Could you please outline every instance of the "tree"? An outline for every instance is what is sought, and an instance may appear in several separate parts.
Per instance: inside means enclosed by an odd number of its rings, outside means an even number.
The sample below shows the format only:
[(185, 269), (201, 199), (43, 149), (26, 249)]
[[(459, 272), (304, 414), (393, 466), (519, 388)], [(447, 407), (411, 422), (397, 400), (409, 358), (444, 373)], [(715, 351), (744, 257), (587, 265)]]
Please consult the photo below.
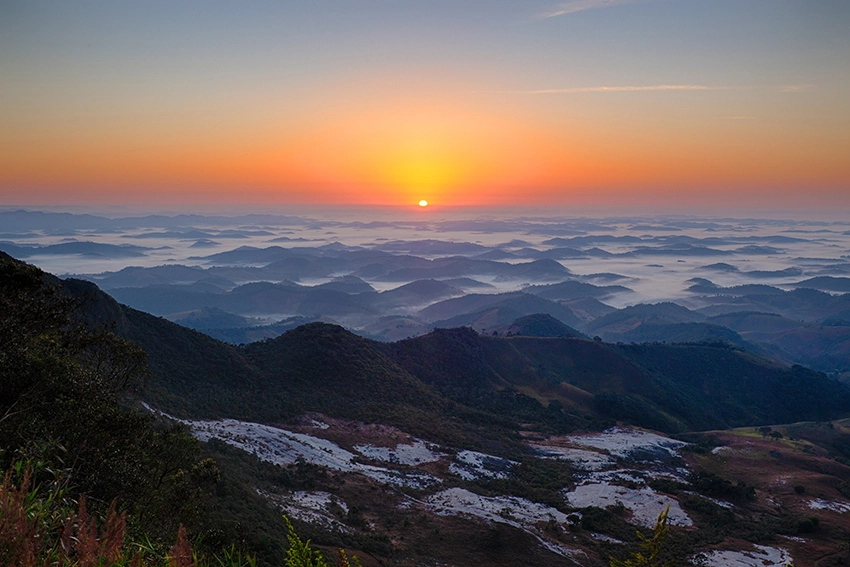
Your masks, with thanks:
[(669, 529), (668, 523), (669, 505), (665, 510), (660, 513), (658, 517), (651, 537), (644, 536), (640, 531), (636, 532), (641, 541), (640, 546), (642, 551), (636, 552), (632, 555), (632, 558), (622, 561), (612, 557), (610, 560), (610, 567), (671, 567), (673, 564), (673, 560), (662, 563), (660, 557), (664, 543), (667, 538)]

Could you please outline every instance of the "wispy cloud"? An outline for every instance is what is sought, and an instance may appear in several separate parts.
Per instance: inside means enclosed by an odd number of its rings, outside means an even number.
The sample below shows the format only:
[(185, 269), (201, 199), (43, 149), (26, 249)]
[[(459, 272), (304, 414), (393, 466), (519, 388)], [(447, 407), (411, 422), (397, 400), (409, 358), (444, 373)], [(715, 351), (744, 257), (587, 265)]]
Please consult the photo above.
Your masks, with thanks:
[(477, 91), (498, 94), (527, 94), (531, 95), (564, 94), (599, 93), (657, 92), (682, 91), (732, 91), (755, 90), (769, 90), (778, 92), (789, 93), (803, 92), (812, 89), (812, 85), (749, 86), (717, 86), (693, 84), (663, 84), (659, 85), (596, 86), (524, 90), (511, 90)]
[(560, 4), (551, 11), (539, 15), (537, 19), (544, 19), (566, 15), (582, 11), (609, 7), (626, 4), (636, 3), (642, 0), (572, 0)]
[(671, 91), (701, 91), (724, 90), (734, 90), (741, 87), (716, 86), (712, 86), (688, 84), (680, 85), (659, 85), (637, 86), (605, 86), (547, 89), (520, 91), (513, 91), (528, 94), (563, 94), (586, 93), (623, 92)]
[(809, 90), (813, 88), (813, 85), (807, 84), (800, 84), (796, 85), (787, 85), (779, 87), (780, 92), (789, 92), (787, 93), (796, 92), (800, 92)]

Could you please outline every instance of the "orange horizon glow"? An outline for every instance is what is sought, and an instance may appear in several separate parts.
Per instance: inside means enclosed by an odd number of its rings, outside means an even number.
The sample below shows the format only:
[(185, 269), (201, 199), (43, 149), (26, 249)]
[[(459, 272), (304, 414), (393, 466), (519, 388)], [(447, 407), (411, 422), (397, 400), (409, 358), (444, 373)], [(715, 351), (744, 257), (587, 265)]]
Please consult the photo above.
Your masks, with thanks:
[(396, 95), (389, 104), (366, 93), (345, 105), (319, 100), (300, 122), (283, 121), (259, 129), (229, 122), (206, 124), (198, 117), (185, 132), (161, 125), (125, 124), (123, 130), (106, 125), (68, 133), (32, 130), (30, 143), (0, 145), (0, 193), (6, 202), (173, 202), (177, 201), (397, 205), (415, 204), (426, 195), (430, 206), (509, 206), (523, 204), (643, 203), (659, 200), (683, 206), (745, 200), (754, 203), (778, 196), (791, 204), (803, 187), (832, 202), (849, 204), (850, 168), (846, 163), (840, 131), (825, 143), (823, 133), (773, 119), (766, 121), (711, 120), (689, 125), (680, 121), (621, 119), (612, 106), (605, 121), (594, 115), (568, 115), (555, 123), (545, 114), (474, 97)]

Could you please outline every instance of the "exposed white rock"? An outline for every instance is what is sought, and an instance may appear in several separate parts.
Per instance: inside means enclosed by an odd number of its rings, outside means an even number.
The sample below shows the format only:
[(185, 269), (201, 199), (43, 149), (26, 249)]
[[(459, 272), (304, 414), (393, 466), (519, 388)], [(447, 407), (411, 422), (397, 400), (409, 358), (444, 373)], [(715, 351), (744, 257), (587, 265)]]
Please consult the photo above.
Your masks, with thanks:
[(608, 483), (612, 482), (631, 483), (642, 485), (646, 484), (644, 476), (641, 472), (629, 469), (615, 469), (617, 470), (600, 471), (592, 472), (582, 476), (583, 481), (582, 484), (595, 483)]
[(659, 435), (631, 428), (613, 427), (603, 432), (569, 437), (570, 441), (575, 444), (586, 447), (591, 447), (606, 451), (612, 455), (623, 458), (632, 458), (636, 460), (645, 460), (668, 459), (677, 455), (679, 450), (688, 443)]
[(291, 518), (314, 524), (318, 524), (328, 528), (344, 531), (350, 531), (349, 527), (337, 520), (333, 513), (333, 507), (337, 507), (344, 513), (348, 513), (348, 507), (345, 502), (326, 492), (316, 491), (298, 491), (283, 495), (269, 493), (261, 490), (256, 491), (274, 504)]
[(572, 465), (578, 469), (590, 471), (596, 471), (604, 469), (615, 464), (615, 460), (609, 455), (600, 452), (583, 449), (540, 445), (531, 445), (538, 453), (542, 457), (569, 461)]
[(514, 461), (477, 452), (467, 450), (458, 452), (454, 460), (449, 467), (450, 472), (466, 480), (474, 480), (478, 478), (491, 478), (504, 479), (510, 476), (509, 469), (518, 463)]
[(823, 510), (827, 510), (842, 513), (850, 511), (850, 504), (836, 501), (830, 501), (819, 498), (808, 502), (810, 509)]
[(504, 496), (494, 497), (485, 497), (461, 488), (452, 488), (434, 494), (428, 497), (424, 501), (429, 508), (441, 515), (464, 515), (473, 516), (495, 522), (505, 523), (517, 527), (523, 527), (542, 522), (553, 520), (559, 523), (567, 522), (567, 515), (556, 509), (521, 498)]
[(694, 565), (709, 567), (785, 567), (789, 564), (793, 564), (793, 558), (786, 549), (755, 545), (756, 550), (748, 551), (716, 551), (698, 554), (691, 560)]
[(354, 462), (356, 455), (327, 440), (266, 425), (229, 419), (214, 421), (186, 421), (195, 436), (203, 442), (215, 438), (254, 454), (260, 459), (282, 465), (293, 464), (300, 458), (308, 462), (339, 471), (353, 472), (360, 467)]
[(611, 543), (620, 544), (625, 543), (622, 541), (607, 535), (598, 533), (591, 533), (590, 536), (593, 540), (600, 541)]
[(603, 508), (620, 504), (632, 512), (631, 522), (647, 527), (653, 527), (659, 515), (669, 506), (669, 512), (668, 516), (670, 524), (681, 526), (692, 526), (693, 522), (690, 518), (682, 509), (677, 501), (670, 497), (656, 492), (648, 487), (633, 489), (607, 483), (589, 483), (578, 486), (572, 491), (564, 494), (566, 500), (572, 507), (583, 508), (593, 506)]
[(437, 461), (447, 455), (430, 449), (428, 444), (424, 441), (416, 439), (412, 444), (399, 444), (394, 448), (382, 447), (378, 447), (371, 445), (357, 445), (353, 448), (364, 456), (374, 460), (397, 464), (413, 466), (424, 463)]
[(461, 488), (451, 488), (432, 495), (425, 499), (424, 505), (439, 515), (453, 515), (479, 518), (487, 521), (507, 524), (531, 533), (547, 549), (562, 556), (572, 559), (585, 555), (583, 551), (569, 548), (559, 543), (542, 538), (537, 533), (536, 525), (541, 522), (554, 521), (563, 525), (567, 520), (567, 515), (556, 509), (524, 499), (515, 497), (485, 497)]
[(435, 484), (442, 482), (442, 480), (429, 474), (416, 471), (398, 471), (390, 469), (384, 469), (377, 467), (371, 467), (362, 464), (362, 468), (356, 471), (378, 482), (399, 486), (404, 486), (419, 489), (423, 489)]
[(229, 419), (214, 421), (198, 421), (184, 420), (196, 437), (202, 441), (206, 441), (216, 438), (255, 455), (260, 459), (280, 465), (294, 464), (299, 459), (337, 471), (359, 473), (383, 483), (419, 488), (423, 488), (441, 481), (430, 474), (413, 471), (405, 472), (360, 463), (356, 462), (356, 455), (340, 447), (331, 441), (266, 425)]

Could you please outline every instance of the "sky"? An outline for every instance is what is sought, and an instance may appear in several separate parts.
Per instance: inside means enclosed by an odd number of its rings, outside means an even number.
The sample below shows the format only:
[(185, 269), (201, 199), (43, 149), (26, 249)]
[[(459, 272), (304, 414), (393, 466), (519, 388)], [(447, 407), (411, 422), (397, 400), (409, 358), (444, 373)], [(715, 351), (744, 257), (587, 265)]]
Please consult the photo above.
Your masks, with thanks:
[(382, 0), (66, 2), (0, 0), (0, 205), (208, 204), (233, 205), (339, 204), (413, 206), (423, 198), (433, 206), (667, 209), (690, 211), (768, 208), (850, 210), (850, 2), (843, 0)]

